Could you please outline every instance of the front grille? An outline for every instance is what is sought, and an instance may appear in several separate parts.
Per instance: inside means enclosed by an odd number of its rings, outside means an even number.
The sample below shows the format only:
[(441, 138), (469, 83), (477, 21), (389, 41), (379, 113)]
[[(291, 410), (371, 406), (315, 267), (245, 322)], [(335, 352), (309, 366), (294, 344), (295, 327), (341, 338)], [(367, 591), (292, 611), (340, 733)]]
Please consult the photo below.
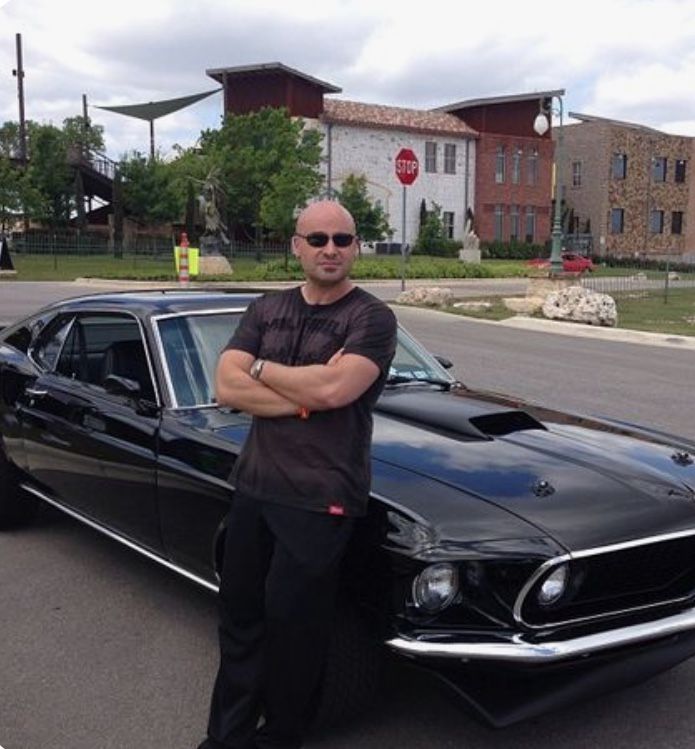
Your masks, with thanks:
[(532, 584), (516, 607), (517, 616), (525, 624), (536, 627), (582, 621), (686, 601), (695, 597), (695, 536), (686, 536), (605, 551), (586, 552), (569, 561), (570, 581), (566, 592), (557, 603), (545, 607), (538, 603), (538, 592), (546, 577), (555, 567), (551, 566)]

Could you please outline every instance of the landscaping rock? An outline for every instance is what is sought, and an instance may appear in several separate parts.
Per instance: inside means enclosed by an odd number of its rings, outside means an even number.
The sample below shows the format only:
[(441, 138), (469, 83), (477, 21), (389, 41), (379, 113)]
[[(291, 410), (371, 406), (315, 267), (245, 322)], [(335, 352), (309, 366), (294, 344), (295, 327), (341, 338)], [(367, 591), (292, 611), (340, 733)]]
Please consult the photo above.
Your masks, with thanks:
[(613, 327), (617, 324), (617, 312), (615, 301), (609, 295), (600, 293), (578, 286), (571, 287), (550, 293), (546, 298), (541, 310), (545, 318), (579, 322), (600, 326)]
[(400, 303), (430, 306), (434, 307), (451, 305), (453, 301), (453, 293), (450, 288), (442, 287), (416, 287), (400, 293), (396, 299), (396, 302)]
[(540, 310), (543, 304), (544, 300), (538, 297), (512, 297), (508, 298), (503, 298), (503, 303), (506, 308), (518, 314), (532, 314)]
[(462, 302), (457, 302), (453, 304), (454, 308), (474, 310), (488, 310), (492, 308), (492, 303), (485, 301), (464, 301)]
[(680, 277), (678, 273), (672, 271), (668, 273), (668, 280), (671, 281), (675, 281), (680, 280)]

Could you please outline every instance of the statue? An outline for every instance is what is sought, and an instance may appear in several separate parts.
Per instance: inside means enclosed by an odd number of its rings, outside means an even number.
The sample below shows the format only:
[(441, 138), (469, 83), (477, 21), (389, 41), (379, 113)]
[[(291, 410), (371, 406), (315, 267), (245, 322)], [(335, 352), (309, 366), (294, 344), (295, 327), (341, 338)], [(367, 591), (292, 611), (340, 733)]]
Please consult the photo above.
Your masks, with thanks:
[(204, 181), (197, 180), (202, 186), (202, 191), (198, 198), (200, 212), (204, 220), (205, 226), (204, 232), (200, 239), (201, 256), (209, 254), (219, 254), (224, 245), (229, 246), (230, 242), (225, 226), (222, 221), (219, 208), (219, 197), (222, 193), (217, 174), (217, 170), (213, 168)]
[(466, 214), (466, 220), (464, 226), (463, 246), (459, 253), (459, 259), (465, 262), (480, 263), (481, 259), (480, 240), (474, 229), (474, 216), (472, 210), (468, 208)]
[(224, 194), (220, 185), (217, 170), (213, 167), (204, 181), (194, 180), (202, 185), (201, 193), (198, 197), (199, 208), (205, 224), (205, 229), (199, 240), (200, 248), (200, 275), (225, 275), (233, 273), (228, 259), (225, 255), (229, 253), (231, 243), (220, 214), (219, 203), (220, 199)]

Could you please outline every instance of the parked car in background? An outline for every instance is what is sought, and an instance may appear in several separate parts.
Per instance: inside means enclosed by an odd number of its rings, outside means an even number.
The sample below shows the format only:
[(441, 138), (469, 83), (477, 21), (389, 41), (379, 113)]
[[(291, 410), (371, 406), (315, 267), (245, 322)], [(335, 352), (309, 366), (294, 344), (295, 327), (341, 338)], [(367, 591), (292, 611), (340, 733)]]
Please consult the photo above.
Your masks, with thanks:
[[(591, 258), (572, 252), (563, 252), (561, 256), (562, 258), (563, 272), (581, 273), (593, 271), (595, 267)], [(528, 265), (544, 269), (550, 267), (550, 258), (535, 258), (528, 261)]]
[[(388, 382), (374, 413), (373, 480), (368, 515), (360, 520), (343, 569), (340, 605), (317, 714), (326, 723), (344, 718), (372, 701), (382, 657), (386, 651), (436, 674), (491, 723), (504, 725), (656, 674), (695, 654), (695, 444), (677, 436), (554, 411), (503, 396), (469, 390), (402, 329)], [(174, 290), (85, 296), (52, 305), (0, 332), (0, 528), (29, 522), (43, 502), (212, 591), (217, 589), (227, 511), (234, 500), (233, 467), (251, 423), (246, 414), (216, 405), (213, 386), (215, 362), (253, 295)]]

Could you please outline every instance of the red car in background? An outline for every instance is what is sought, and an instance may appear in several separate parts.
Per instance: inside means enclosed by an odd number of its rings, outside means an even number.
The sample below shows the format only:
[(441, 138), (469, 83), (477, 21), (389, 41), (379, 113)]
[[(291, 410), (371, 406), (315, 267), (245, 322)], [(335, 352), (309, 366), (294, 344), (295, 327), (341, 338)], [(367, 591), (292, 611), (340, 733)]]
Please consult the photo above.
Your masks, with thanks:
[[(563, 272), (569, 272), (580, 273), (588, 271), (590, 272), (594, 270), (594, 265), (591, 258), (572, 252), (563, 252), (561, 256), (563, 265)], [(528, 264), (541, 269), (546, 269), (550, 267), (550, 258), (534, 258), (528, 262)]]

